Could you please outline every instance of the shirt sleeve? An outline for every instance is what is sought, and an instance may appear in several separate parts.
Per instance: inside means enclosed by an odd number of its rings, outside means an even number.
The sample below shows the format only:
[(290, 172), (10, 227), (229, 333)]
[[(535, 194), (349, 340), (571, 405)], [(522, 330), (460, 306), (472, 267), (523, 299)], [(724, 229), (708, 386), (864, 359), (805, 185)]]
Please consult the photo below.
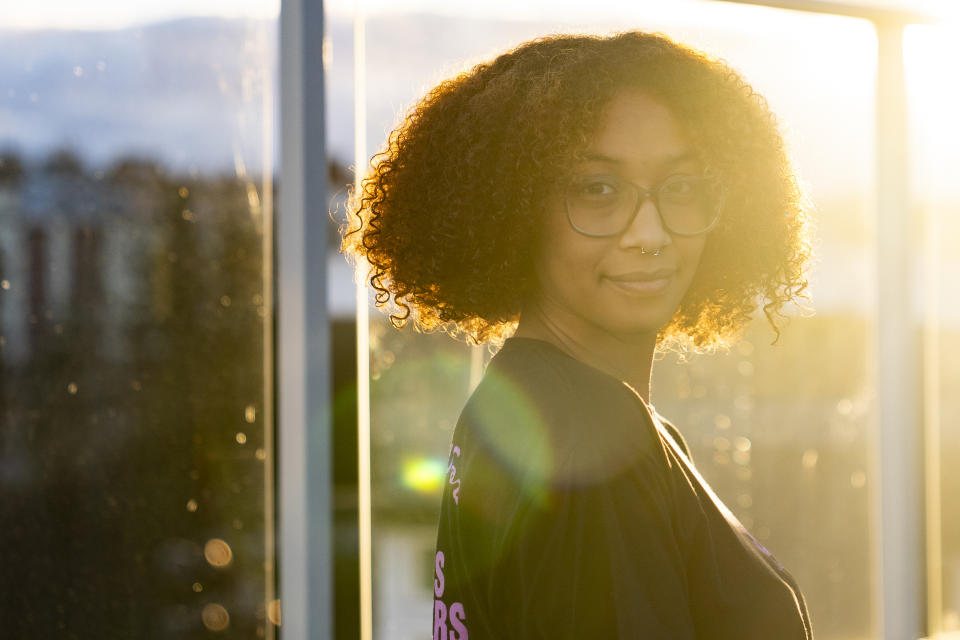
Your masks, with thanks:
[(487, 587), (490, 620), (498, 638), (548, 639), (563, 638), (660, 638), (678, 640), (695, 637), (688, 603), (684, 565), (673, 526), (667, 488), (654, 460), (643, 460), (601, 483), (586, 483), (553, 490), (545, 495), (519, 490), (522, 497), (504, 531), (495, 538), (501, 543)]

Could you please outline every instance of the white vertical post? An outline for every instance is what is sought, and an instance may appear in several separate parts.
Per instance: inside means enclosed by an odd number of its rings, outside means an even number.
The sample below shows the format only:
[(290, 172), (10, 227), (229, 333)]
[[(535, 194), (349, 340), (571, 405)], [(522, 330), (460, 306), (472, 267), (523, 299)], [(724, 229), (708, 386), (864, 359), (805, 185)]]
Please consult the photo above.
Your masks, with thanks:
[(332, 526), (331, 510), (330, 381), (329, 333), (326, 294), (327, 221), (326, 182), (327, 168), (324, 133), (323, 53), (323, 0), (282, 0), (280, 32), (280, 73), (281, 153), (278, 222), (278, 405), (280, 560), (281, 637), (285, 640), (318, 640), (331, 638), (333, 630), (331, 550)]
[[(373, 640), (372, 513), (370, 387), (369, 301), (366, 281), (362, 280), (357, 283), (356, 296), (356, 318), (358, 437), (358, 539), (360, 640)], [(357, 189), (369, 164), (366, 134), (367, 121), (366, 100), (365, 17), (362, 4), (358, 1), (354, 18), (354, 150), (355, 184)]]
[(920, 240), (917, 221), (910, 218), (908, 179), (909, 167), (902, 23), (878, 22), (877, 135), (877, 253), (878, 307), (876, 341), (878, 444), (877, 473), (873, 486), (879, 497), (879, 610), (881, 637), (886, 640), (912, 640), (923, 636), (924, 624), (923, 528), (924, 524), (922, 397), (921, 365), (922, 347), (916, 317), (914, 263)]

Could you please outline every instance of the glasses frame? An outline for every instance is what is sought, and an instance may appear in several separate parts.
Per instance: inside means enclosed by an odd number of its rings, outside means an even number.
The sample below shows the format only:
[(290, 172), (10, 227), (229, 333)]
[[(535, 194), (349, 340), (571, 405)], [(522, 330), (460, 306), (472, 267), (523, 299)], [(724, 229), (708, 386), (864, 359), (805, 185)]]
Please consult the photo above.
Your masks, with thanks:
[[(682, 232), (673, 230), (663, 217), (660, 205), (660, 197), (662, 189), (666, 186), (676, 181), (694, 179), (706, 183), (712, 182), (709, 177), (692, 175), (673, 176), (649, 188), (645, 188), (613, 174), (592, 174), (584, 177), (612, 178), (619, 182), (630, 186), (637, 192), (637, 200), (633, 211), (622, 228), (616, 232), (599, 234), (588, 232), (577, 226), (571, 214), (568, 193), (564, 192), (564, 203), (568, 222), (575, 231), (587, 237), (602, 238), (608, 238), (620, 235), (632, 225), (641, 207), (646, 200), (650, 199), (654, 205), (661, 224), (666, 231), (673, 235), (685, 237), (694, 237), (707, 233), (713, 229), (720, 220), (724, 201), (724, 195), (721, 190), (718, 197), (713, 218), (705, 229), (695, 232)], [(565, 188), (571, 187), (569, 181)]]

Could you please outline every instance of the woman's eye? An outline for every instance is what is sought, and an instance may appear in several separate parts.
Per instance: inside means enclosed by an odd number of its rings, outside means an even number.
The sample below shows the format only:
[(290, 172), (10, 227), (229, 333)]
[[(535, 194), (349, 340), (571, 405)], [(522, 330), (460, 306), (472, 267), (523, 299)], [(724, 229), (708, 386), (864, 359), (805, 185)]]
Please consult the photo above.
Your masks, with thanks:
[(680, 178), (664, 184), (662, 188), (662, 194), (671, 198), (685, 198), (697, 196), (701, 186), (700, 181), (695, 178)]
[(592, 197), (615, 196), (618, 192), (616, 185), (608, 181), (590, 181), (580, 183), (579, 188), (580, 195)]

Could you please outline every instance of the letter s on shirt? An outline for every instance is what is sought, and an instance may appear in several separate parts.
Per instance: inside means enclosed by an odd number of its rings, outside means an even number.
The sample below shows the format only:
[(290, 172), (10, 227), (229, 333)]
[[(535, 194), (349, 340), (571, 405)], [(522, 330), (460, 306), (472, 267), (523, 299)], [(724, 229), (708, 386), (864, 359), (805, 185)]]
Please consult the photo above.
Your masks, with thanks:
[(450, 634), (450, 640), (468, 640), (468, 632), (465, 623), (465, 614), (462, 602), (454, 602), (449, 609), (449, 620), (455, 632)]
[(444, 556), (443, 552), (438, 550), (435, 557), (435, 570), (436, 578), (434, 582), (434, 592), (436, 598), (441, 598), (444, 591), (444, 577), (443, 572), (444, 560)]

